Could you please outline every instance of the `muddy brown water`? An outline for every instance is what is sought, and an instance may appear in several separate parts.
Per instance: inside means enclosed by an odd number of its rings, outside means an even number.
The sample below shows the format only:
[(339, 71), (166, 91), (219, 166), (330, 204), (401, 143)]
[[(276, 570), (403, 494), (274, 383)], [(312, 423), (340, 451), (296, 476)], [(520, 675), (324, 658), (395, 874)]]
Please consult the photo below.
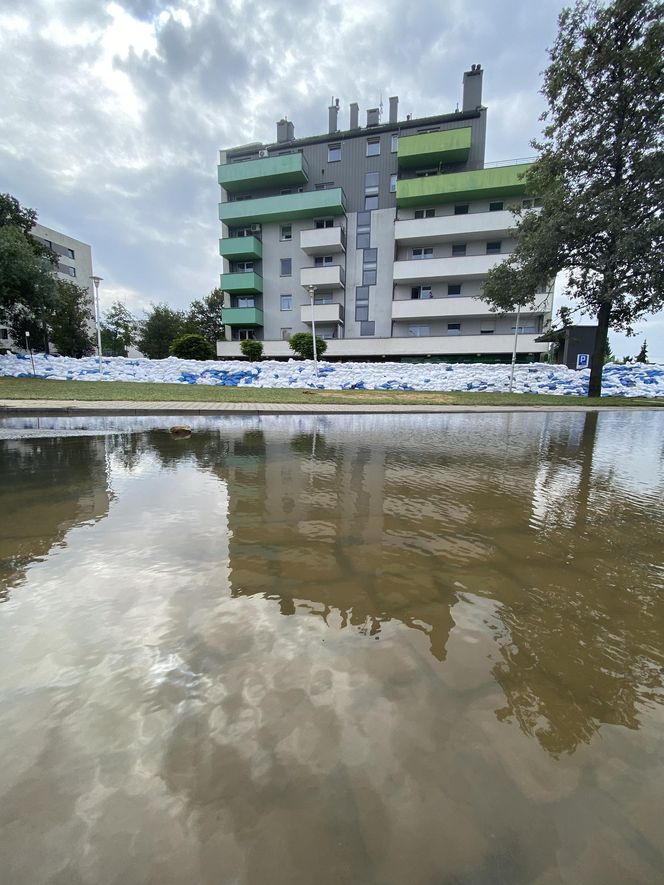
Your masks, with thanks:
[(662, 882), (664, 875), (664, 413), (631, 413), (194, 419), (191, 439), (172, 438), (165, 418), (0, 423), (0, 881), (5, 885), (146, 883), (428, 885)]

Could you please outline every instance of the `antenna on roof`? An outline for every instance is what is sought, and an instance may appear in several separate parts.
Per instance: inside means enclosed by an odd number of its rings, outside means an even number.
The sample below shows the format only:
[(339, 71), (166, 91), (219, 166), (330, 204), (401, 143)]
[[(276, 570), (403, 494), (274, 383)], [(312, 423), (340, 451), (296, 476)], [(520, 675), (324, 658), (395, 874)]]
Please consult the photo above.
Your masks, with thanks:
[(382, 119), (383, 111), (382, 90), (381, 90), (379, 94), (379, 120)]

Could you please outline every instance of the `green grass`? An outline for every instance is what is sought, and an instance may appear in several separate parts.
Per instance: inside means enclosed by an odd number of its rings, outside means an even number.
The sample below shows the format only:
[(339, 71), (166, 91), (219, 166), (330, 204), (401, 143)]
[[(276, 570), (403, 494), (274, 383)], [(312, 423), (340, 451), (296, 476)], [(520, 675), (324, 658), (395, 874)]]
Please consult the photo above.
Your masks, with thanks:
[(91, 401), (119, 401), (152, 402), (175, 401), (314, 404), (319, 403), (351, 404), (476, 405), (548, 405), (565, 406), (596, 405), (629, 407), (664, 406), (664, 398), (637, 398), (605, 397), (601, 399), (575, 396), (558, 396), (543, 394), (520, 394), (473, 392), (319, 391), (292, 389), (230, 388), (200, 385), (127, 382), (63, 381), (26, 378), (0, 378), (0, 400), (25, 399)]

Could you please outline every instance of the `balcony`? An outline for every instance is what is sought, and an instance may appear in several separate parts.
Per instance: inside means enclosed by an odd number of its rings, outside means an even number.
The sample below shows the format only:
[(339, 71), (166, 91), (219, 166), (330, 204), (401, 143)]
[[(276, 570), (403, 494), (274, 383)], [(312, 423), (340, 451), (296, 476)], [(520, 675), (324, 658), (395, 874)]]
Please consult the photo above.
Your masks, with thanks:
[(308, 171), (306, 161), (302, 153), (294, 153), (227, 164), (218, 166), (218, 183), (229, 193), (246, 192), (302, 185), (308, 182)]
[(309, 305), (302, 306), (300, 310), (300, 318), (302, 323), (312, 324), (312, 311), (315, 324), (343, 324), (344, 313), (342, 305), (337, 303), (330, 303), (328, 304), (314, 304), (313, 308)]
[(470, 152), (471, 142), (471, 127), (459, 128), (415, 135), (399, 137), (397, 151), (398, 162), (399, 168), (421, 168), (434, 167), (441, 163), (461, 163), (467, 160)]
[(433, 319), (447, 317), (487, 316), (492, 314), (489, 304), (478, 298), (470, 297), (449, 297), (425, 299), (396, 300), (392, 301), (392, 320)]
[(300, 234), (300, 246), (303, 251), (310, 255), (324, 255), (345, 252), (346, 240), (345, 230), (340, 226), (302, 230)]
[(423, 283), (442, 280), (453, 282), (465, 279), (484, 279), (491, 269), (506, 259), (508, 253), (492, 255), (476, 255), (457, 257), (396, 261), (393, 266), (393, 278), (396, 283)]
[(430, 244), (451, 241), (460, 242), (493, 238), (499, 239), (506, 236), (516, 225), (516, 220), (511, 211), (503, 211), (469, 213), (465, 215), (450, 215), (431, 218), (399, 220), (395, 221), (395, 240), (405, 245)]
[(221, 256), (233, 260), (257, 260), (262, 258), (262, 243), (256, 236), (246, 236), (242, 237), (225, 238), (219, 240), (219, 251)]
[(253, 271), (251, 272), (239, 272), (220, 274), (220, 288), (224, 291), (233, 294), (258, 294), (263, 292), (263, 280), (260, 275)]
[(343, 267), (339, 265), (327, 265), (315, 267), (305, 267), (300, 270), (300, 285), (305, 288), (309, 286), (313, 286), (318, 290), (330, 290), (344, 288), (345, 284), (345, 275)]
[(263, 311), (255, 307), (245, 307), (241, 308), (225, 307), (222, 310), (222, 322), (226, 325), (244, 327), (254, 327), (263, 326)]
[(326, 190), (314, 191), (219, 203), (219, 219), (226, 224), (239, 225), (243, 224), (279, 222), (307, 218), (313, 218), (321, 215), (336, 216), (345, 214), (345, 198), (342, 188), (331, 188)]
[(522, 164), (431, 176), (402, 179), (397, 182), (397, 207), (413, 207), (455, 202), (488, 199), (524, 195), (526, 191), (526, 185), (522, 177), (531, 164)]

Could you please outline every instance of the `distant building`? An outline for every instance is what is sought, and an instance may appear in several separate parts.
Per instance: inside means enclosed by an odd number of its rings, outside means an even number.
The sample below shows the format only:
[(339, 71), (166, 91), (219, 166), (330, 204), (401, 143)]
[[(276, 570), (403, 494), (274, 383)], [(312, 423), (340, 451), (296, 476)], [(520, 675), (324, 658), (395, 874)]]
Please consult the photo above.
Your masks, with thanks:
[[(474, 65), (464, 75), (462, 110), (426, 118), (398, 120), (398, 97), (390, 98), (388, 120), (381, 119), (380, 108), (367, 110), (365, 127), (360, 127), (358, 104), (351, 104), (348, 129), (338, 129), (339, 100), (329, 106), (329, 132), (296, 140), (292, 121), (278, 121), (276, 143), (254, 143), (221, 151), (219, 168), (222, 272), (220, 284), (225, 296), (226, 341), (217, 343), (219, 356), (239, 356), (241, 339), (261, 339), (267, 356), (290, 357), (288, 340), (293, 333), (313, 330), (328, 341), (327, 357), (408, 360), (425, 358), (510, 360), (517, 317), (493, 313), (481, 297), (483, 279), (514, 249), (512, 205), (537, 210), (537, 204), (526, 192), (522, 176), (529, 164), (523, 160), (485, 166), (486, 109), (482, 104), (482, 66)], [(547, 285), (535, 310), (521, 313), (518, 343), (519, 359), (537, 358), (548, 349), (536, 340), (549, 324), (553, 292)]]

